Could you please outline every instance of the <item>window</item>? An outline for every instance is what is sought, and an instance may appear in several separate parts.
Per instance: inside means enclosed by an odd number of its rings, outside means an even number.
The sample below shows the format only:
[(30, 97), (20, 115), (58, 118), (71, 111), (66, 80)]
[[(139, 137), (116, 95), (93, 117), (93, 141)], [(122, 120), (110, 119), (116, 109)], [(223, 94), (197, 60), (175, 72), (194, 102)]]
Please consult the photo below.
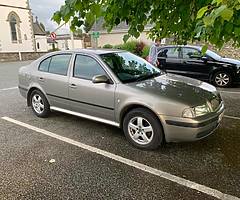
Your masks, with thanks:
[(51, 60), (51, 56), (50, 58), (48, 58), (44, 60), (40, 63), (39, 70), (44, 72), (48, 72), (49, 66)]
[(67, 54), (63, 55), (57, 55), (52, 57), (51, 60), (49, 68), (48, 72), (49, 71), (51, 73), (62, 75), (67, 75), (68, 68), (71, 57), (71, 55), (70, 54)]
[(21, 22), (19, 16), (14, 12), (10, 12), (8, 16), (7, 22), (8, 20), (10, 27), (11, 38), (12, 42), (16, 43), (18, 40), (20, 44), (22, 42), (21, 37), (20, 24)]
[(179, 48), (163, 48), (165, 49), (161, 49), (158, 54), (158, 57), (169, 58), (179, 58)]
[(73, 76), (76, 77), (80, 78), (87, 79), (91, 80), (94, 76), (99, 75), (103, 75), (107, 74), (105, 72), (98, 62), (94, 59), (88, 56), (81, 55), (77, 55), (75, 61), (74, 72)]
[(182, 52), (184, 60), (185, 59), (196, 59), (194, 60), (198, 59), (201, 59), (201, 52), (196, 49), (190, 48), (182, 48)]
[(37, 49), (40, 49), (40, 45), (38, 41), (37, 44)]

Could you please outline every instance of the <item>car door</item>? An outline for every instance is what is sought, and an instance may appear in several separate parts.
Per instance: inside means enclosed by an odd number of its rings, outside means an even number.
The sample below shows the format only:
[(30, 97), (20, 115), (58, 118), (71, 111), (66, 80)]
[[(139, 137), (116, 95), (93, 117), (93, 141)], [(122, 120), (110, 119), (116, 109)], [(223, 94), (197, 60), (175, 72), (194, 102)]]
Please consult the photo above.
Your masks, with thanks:
[(179, 52), (179, 47), (164, 47), (166, 48), (161, 48), (159, 52), (158, 53), (158, 60), (160, 64), (160, 69), (164, 70), (171, 73), (175, 73), (178, 74), (179, 72), (179, 66), (181, 63)]
[(105, 75), (109, 77), (105, 70), (98, 61), (97, 58), (89, 56), (90, 55), (77, 54), (74, 63), (73, 68), (69, 82), (69, 98), (72, 102), (71, 105), (73, 111), (113, 121), (115, 120), (114, 114), (114, 110), (115, 98), (114, 100), (115, 92), (115, 85), (113, 82), (108, 84), (106, 83), (98, 83), (94, 84), (92, 81), (92, 78), (97, 75)]
[(68, 78), (69, 80), (68, 72), (72, 54), (59, 54), (50, 57), (42, 61), (39, 66), (39, 70), (37, 78), (37, 80), (39, 84), (42, 88), (46, 94), (50, 102), (49, 102), (51, 106), (53, 106), (66, 109), (69, 108), (69, 103), (67, 99), (68, 97)]
[(201, 51), (197, 49), (189, 47), (183, 47), (181, 50), (181, 55), (182, 59), (181, 66), (183, 74), (182, 75), (202, 80), (208, 80), (210, 71), (210, 66), (208, 66), (207, 58), (203, 59)]

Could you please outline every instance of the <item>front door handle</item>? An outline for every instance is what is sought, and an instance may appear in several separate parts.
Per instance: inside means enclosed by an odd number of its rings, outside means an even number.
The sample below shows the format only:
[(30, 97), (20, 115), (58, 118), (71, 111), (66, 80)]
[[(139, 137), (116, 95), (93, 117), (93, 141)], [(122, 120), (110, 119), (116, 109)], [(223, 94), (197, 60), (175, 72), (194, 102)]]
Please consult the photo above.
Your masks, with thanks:
[(70, 84), (69, 87), (74, 89), (78, 87), (74, 84)]

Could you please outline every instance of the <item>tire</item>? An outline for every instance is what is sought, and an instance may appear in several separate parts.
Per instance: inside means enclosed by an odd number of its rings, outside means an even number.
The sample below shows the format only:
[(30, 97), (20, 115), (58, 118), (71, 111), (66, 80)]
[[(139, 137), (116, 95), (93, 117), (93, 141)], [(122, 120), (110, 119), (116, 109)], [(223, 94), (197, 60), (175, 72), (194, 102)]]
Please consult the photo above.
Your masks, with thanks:
[(141, 108), (136, 108), (138, 109), (134, 109), (127, 113), (123, 120), (123, 130), (126, 137), (129, 142), (136, 147), (142, 149), (149, 150), (156, 149), (163, 144), (164, 136), (163, 130), (161, 125), (157, 117), (157, 116), (147, 109)]
[(31, 107), (35, 115), (39, 117), (44, 118), (48, 117), (50, 113), (50, 106), (46, 98), (43, 93), (38, 90), (34, 90), (31, 94), (30, 97), (30, 101)]
[(212, 80), (213, 84), (217, 87), (228, 87), (232, 85), (232, 78), (231, 74), (227, 73), (229, 72), (220, 71), (218, 72), (217, 72), (213, 75), (213, 79)]

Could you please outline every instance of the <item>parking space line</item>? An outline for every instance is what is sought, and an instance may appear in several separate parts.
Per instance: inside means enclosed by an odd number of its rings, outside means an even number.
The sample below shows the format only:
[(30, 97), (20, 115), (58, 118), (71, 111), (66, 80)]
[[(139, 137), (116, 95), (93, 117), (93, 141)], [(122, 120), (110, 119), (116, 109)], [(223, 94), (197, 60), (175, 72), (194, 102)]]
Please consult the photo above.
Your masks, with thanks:
[(217, 90), (221, 93), (225, 93), (236, 94), (240, 94), (240, 92), (234, 91), (225, 91)]
[(225, 118), (236, 119), (236, 120), (240, 120), (240, 117), (231, 116), (225, 115), (224, 116)]
[(19, 88), (17, 87), (9, 87), (11, 88), (6, 88), (0, 89), (0, 92), (3, 91), (13, 90)]
[(31, 130), (48, 136), (54, 138), (72, 145), (74, 145), (83, 149), (111, 159), (143, 171), (162, 178), (173, 182), (178, 184), (198, 191), (219, 199), (238, 200), (240, 200), (238, 197), (222, 193), (222, 192), (217, 190), (197, 183), (171, 174), (151, 167), (120, 156), (97, 148), (74, 140), (54, 133), (46, 130), (35, 127), (30, 125), (8, 117), (2, 117), (2, 119), (15, 124), (26, 128)]

